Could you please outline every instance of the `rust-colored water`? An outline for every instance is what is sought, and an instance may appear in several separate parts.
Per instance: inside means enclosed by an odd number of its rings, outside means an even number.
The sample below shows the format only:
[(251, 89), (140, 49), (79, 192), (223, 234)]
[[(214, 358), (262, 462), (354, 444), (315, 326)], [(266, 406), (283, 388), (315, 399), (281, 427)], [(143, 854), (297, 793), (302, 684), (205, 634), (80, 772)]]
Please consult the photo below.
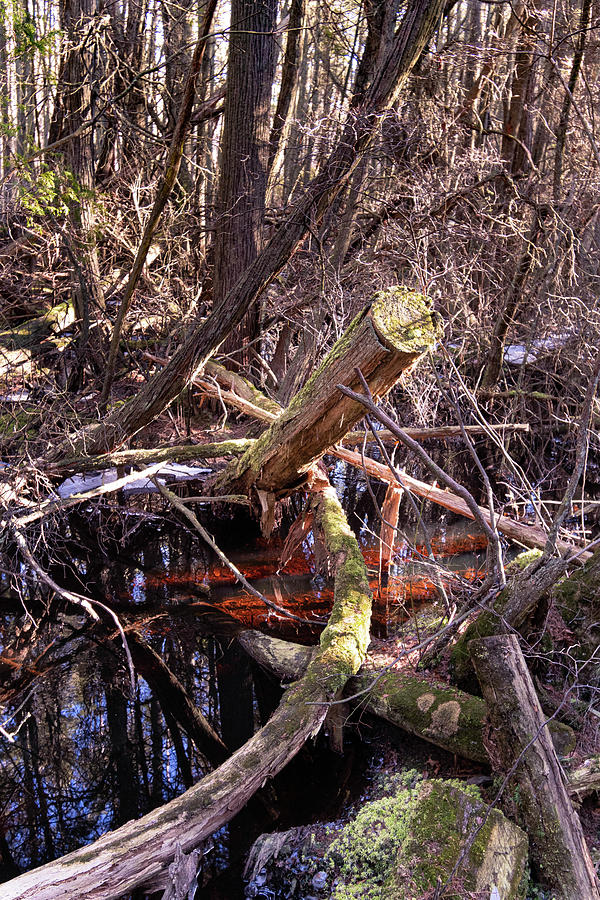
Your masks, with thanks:
[[(252, 595), (241, 586), (230, 569), (217, 559), (208, 568), (199, 565), (196, 570), (161, 572), (144, 575), (144, 593), (167, 587), (170, 595), (179, 599), (198, 592), (198, 586), (202, 585), (209, 590), (206, 600), (197, 604), (199, 611), (209, 605), (227, 615), (245, 628), (266, 628), (284, 638), (311, 640), (326, 621), (333, 602), (333, 587), (331, 581), (315, 577), (315, 563), (310, 547), (305, 544), (280, 568), (281, 544), (274, 541), (268, 544), (260, 541), (251, 549), (235, 555), (232, 560), (248, 581), (272, 603), (294, 616), (305, 620), (305, 626), (268, 608), (261, 599)], [(438, 597), (437, 584), (420, 563), (427, 555), (426, 548), (421, 545), (411, 548), (404, 542), (396, 548), (388, 577), (379, 571), (379, 549), (364, 547), (363, 554), (369, 573), (369, 583), (374, 598), (373, 619), (377, 631), (382, 632), (407, 617), (419, 606)], [(486, 547), (486, 538), (478, 533), (464, 532), (456, 534), (435, 536), (430, 542), (435, 558), (451, 566), (458, 557), (454, 574), (443, 568), (439, 577), (447, 590), (452, 591), (457, 577), (470, 582), (481, 576), (482, 572), (474, 555)], [(133, 599), (132, 588), (122, 593), (122, 599)]]

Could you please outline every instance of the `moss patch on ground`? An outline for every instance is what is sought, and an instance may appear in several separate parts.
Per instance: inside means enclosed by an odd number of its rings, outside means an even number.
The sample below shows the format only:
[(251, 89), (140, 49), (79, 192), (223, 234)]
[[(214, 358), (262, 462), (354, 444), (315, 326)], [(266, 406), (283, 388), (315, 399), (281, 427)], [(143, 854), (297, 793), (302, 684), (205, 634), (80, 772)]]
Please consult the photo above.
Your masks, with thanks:
[[(473, 892), (497, 886), (502, 900), (516, 900), (524, 895), (527, 838), (519, 828), (511, 823), (498, 810), (492, 810), (486, 818), (486, 806), (476, 788), (451, 781), (432, 780), (365, 805), (329, 848), (327, 859), (339, 872), (340, 878), (331, 896), (335, 900), (417, 900), (452, 877), (451, 896), (465, 899)], [(454, 869), (462, 853), (463, 858), (454, 874)]]

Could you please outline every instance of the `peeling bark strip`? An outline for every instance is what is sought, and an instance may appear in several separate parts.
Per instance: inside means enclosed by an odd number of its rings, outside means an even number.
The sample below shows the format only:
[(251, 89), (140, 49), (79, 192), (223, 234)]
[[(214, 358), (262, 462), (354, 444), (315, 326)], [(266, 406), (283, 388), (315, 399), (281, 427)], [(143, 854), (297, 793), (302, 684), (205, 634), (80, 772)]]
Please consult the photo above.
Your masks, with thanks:
[(429, 300), (400, 286), (376, 293), (370, 306), (356, 317), (313, 375), (278, 418), (237, 463), (232, 464), (218, 483), (217, 492), (242, 492), (254, 484), (258, 490), (281, 495), (297, 487), (303, 480), (311, 465), (356, 424), (365, 414), (361, 404), (341, 395), (331, 387), (339, 382), (359, 386), (355, 368), (361, 369), (374, 396), (384, 396), (403, 373), (408, 373), (426, 350), (432, 348), (438, 335), (437, 321)]
[(168, 879), (168, 868), (178, 854), (186, 854), (233, 817), (266, 780), (282, 769), (309, 737), (319, 730), (327, 712), (327, 703), (339, 695), (349, 676), (357, 672), (364, 659), (369, 640), (371, 602), (366, 568), (357, 541), (349, 527), (333, 487), (322, 483), (315, 490), (315, 517), (323, 529), (326, 547), (335, 571), (335, 600), (330, 619), (304, 677), (286, 692), (280, 705), (268, 723), (218, 769), (182, 795), (159, 809), (110, 833), (92, 844), (2, 885), (2, 900), (70, 900), (114, 900), (141, 885), (152, 885), (153, 889), (164, 887)]
[(473, 662), (488, 706), (493, 732), (494, 747), (505, 770), (509, 772), (514, 768), (513, 783), (519, 787), (519, 804), (530, 840), (531, 854), (543, 880), (551, 889), (558, 900), (600, 900), (598, 883), (579, 820), (572, 807), (532, 681), (517, 639), (513, 634), (472, 641), (470, 647)]

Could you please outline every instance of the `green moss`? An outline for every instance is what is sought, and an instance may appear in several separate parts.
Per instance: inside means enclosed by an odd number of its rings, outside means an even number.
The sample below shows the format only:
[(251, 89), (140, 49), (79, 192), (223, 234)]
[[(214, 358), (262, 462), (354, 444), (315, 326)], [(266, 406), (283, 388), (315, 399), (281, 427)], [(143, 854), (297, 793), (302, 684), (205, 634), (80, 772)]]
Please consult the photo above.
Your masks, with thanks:
[[(486, 808), (477, 788), (454, 781), (435, 780), (419, 783), (418, 775), (408, 787), (402, 787), (392, 795), (366, 804), (329, 847), (325, 858), (339, 873), (342, 880), (331, 895), (334, 900), (417, 900), (448, 879), (468, 839), (473, 839), (459, 870), (460, 881), (466, 892), (480, 889), (489, 869), (490, 845), (504, 828), (504, 841), (511, 846), (502, 876), (505, 889), (501, 896), (514, 900), (519, 896), (527, 852), (527, 838), (495, 809), (484, 821)], [(498, 842), (500, 858), (504, 845), (501, 838)], [(468, 896), (462, 889), (454, 897)]]
[(506, 574), (509, 575), (523, 571), (531, 564), (539, 560), (542, 555), (542, 550), (535, 548), (533, 548), (522, 552), (515, 557), (506, 567)]
[(371, 308), (371, 317), (376, 330), (381, 339), (398, 351), (406, 353), (420, 353), (430, 349), (439, 335), (439, 328), (435, 317), (431, 311), (431, 300), (423, 294), (412, 291), (402, 286), (397, 286), (375, 294)]
[(390, 868), (400, 847), (407, 838), (407, 826), (410, 811), (418, 800), (417, 792), (413, 790), (401, 790), (393, 796), (388, 796), (365, 805), (354, 820), (347, 825), (340, 836), (329, 847), (327, 858), (339, 871), (344, 881), (337, 886), (331, 900), (352, 900), (357, 897), (372, 900), (381, 897), (382, 888), (389, 875)]
[(72, 305), (62, 301), (37, 318), (30, 320), (10, 329), (0, 332), (0, 346), (10, 350), (33, 348), (45, 337), (54, 331), (58, 331), (66, 327), (74, 321), (74, 309)]

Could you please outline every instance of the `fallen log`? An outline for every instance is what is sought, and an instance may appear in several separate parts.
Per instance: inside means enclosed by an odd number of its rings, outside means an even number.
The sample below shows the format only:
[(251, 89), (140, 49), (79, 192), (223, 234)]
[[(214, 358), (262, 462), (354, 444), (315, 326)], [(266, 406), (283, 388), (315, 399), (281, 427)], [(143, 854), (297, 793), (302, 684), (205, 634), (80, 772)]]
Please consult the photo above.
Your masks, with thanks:
[(266, 780), (282, 769), (309, 737), (319, 730), (326, 715), (329, 702), (338, 696), (348, 677), (358, 670), (365, 656), (368, 643), (371, 605), (366, 568), (357, 541), (349, 527), (333, 488), (322, 483), (315, 487), (315, 517), (322, 530), (335, 578), (334, 607), (317, 649), (303, 677), (286, 692), (281, 703), (267, 724), (220, 767), (178, 798), (138, 820), (127, 824), (87, 846), (8, 882), (2, 886), (2, 900), (54, 900), (59, 896), (65, 900), (115, 900), (143, 884), (150, 891), (165, 887), (169, 867), (179, 851), (186, 854), (233, 817)]
[(549, 603), (556, 603), (559, 611), (563, 612), (568, 623), (575, 625), (574, 619), (587, 624), (582, 629), (581, 646), (586, 657), (595, 651), (597, 644), (597, 630), (588, 599), (597, 597), (598, 571), (600, 564), (600, 551), (587, 554), (588, 558), (583, 566), (568, 577), (564, 577), (566, 567), (562, 559), (549, 559), (542, 565), (529, 565), (540, 560), (540, 555), (532, 552), (516, 558), (511, 565), (518, 566), (519, 570), (495, 599), (492, 608), (482, 610), (478, 616), (458, 638), (452, 649), (451, 659), (455, 681), (463, 687), (469, 688), (473, 670), (469, 647), (470, 641), (479, 638), (489, 637), (509, 629), (519, 629), (545, 597)]
[(470, 646), (473, 662), (488, 706), (494, 753), (509, 778), (508, 787), (519, 790), (518, 809), (522, 814), (530, 842), (531, 857), (543, 883), (551, 889), (557, 900), (600, 900), (599, 886), (580, 823), (565, 788), (563, 777), (534, 687), (516, 636), (503, 635), (473, 641)]
[[(485, 701), (447, 684), (411, 671), (380, 671), (367, 665), (345, 685), (343, 696), (351, 699), (352, 705), (379, 717), (393, 725), (462, 758), (482, 763), (490, 762), (485, 740), (487, 729), (487, 707)], [(285, 680), (301, 677), (313, 655), (315, 649), (274, 638), (254, 630), (246, 630), (237, 635), (237, 639), (246, 652), (260, 665)], [(567, 742), (572, 744), (573, 731), (560, 723), (552, 723), (552, 739), (559, 749)], [(582, 792), (591, 793), (582, 775), (572, 789), (576, 794), (578, 784)]]
[(403, 374), (410, 372), (423, 353), (433, 346), (438, 336), (438, 325), (427, 298), (404, 288), (397, 287), (376, 294), (370, 306), (358, 315), (310, 379), (281, 414), (239, 461), (230, 465), (216, 483), (216, 492), (237, 493), (248, 492), (251, 487), (270, 495), (283, 496), (303, 484), (311, 465), (363, 417), (361, 404), (332, 390), (332, 386), (341, 381), (359, 386), (355, 368), (360, 368), (374, 396), (383, 397)]
[(91, 456), (81, 455), (66, 457), (48, 464), (45, 470), (51, 477), (100, 470), (118, 466), (149, 465), (159, 462), (180, 462), (222, 458), (242, 455), (254, 442), (247, 439), (235, 439), (215, 443), (183, 445), (172, 445), (147, 449), (141, 448)]
[[(486, 435), (490, 431), (503, 435), (518, 432), (530, 432), (530, 426), (526, 423), (516, 423), (503, 425), (489, 425), (485, 428), (476, 425), (454, 426), (426, 427), (421, 428), (415, 427), (403, 427), (402, 430), (410, 437), (419, 441), (434, 439), (439, 440), (458, 438), (463, 438), (463, 429), (469, 435)], [(370, 431), (351, 431), (341, 439), (340, 443), (349, 446), (362, 445), (364, 441), (373, 442), (374, 439)], [(379, 438), (385, 443), (399, 443), (398, 438), (392, 434), (389, 430), (384, 428), (378, 431)]]
[[(415, 494), (458, 514), (473, 520), (473, 515), (465, 501), (450, 492), (428, 483), (420, 481), (402, 472), (401, 477), (402, 485)], [(547, 537), (544, 531), (537, 527), (516, 522), (508, 517), (502, 515), (496, 517), (495, 522), (497, 529), (508, 538), (526, 547), (543, 549), (546, 543)], [(338, 446), (331, 450), (331, 454), (358, 468), (363, 468), (369, 476), (388, 483), (398, 483), (388, 467), (356, 452)], [(561, 553), (569, 553), (578, 552), (578, 561), (582, 563), (591, 557), (591, 553), (587, 551), (580, 553), (578, 547), (564, 541), (557, 541), (557, 546)], [(491, 524), (489, 511), (480, 506), (481, 515)]]

